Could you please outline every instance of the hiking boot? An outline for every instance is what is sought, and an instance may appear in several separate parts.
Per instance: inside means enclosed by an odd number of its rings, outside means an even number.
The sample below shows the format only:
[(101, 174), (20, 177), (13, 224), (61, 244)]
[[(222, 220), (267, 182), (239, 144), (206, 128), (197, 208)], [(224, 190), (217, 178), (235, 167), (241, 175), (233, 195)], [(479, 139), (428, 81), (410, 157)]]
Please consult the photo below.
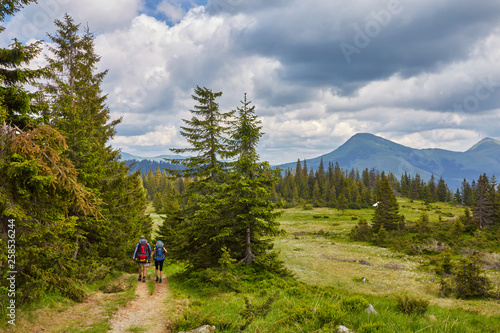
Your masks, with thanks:
[(156, 278), (156, 282), (160, 281), (159, 280), (158, 275)]
[(141, 275), (139, 275), (138, 281), (141, 281)]
[(144, 276), (142, 282), (146, 282), (146, 280)]
[(160, 278), (159, 281), (159, 283), (162, 283), (162, 278)]

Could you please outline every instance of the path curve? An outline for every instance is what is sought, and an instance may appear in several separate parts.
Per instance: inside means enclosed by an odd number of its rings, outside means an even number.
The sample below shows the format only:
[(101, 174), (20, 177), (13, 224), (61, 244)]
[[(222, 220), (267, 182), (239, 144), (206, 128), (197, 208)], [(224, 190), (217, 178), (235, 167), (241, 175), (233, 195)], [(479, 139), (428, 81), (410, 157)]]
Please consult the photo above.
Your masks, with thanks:
[(152, 333), (160, 333), (171, 332), (167, 327), (168, 322), (166, 314), (165, 300), (168, 294), (167, 285), (167, 279), (163, 279), (163, 283), (156, 283), (154, 295), (150, 295), (147, 284), (139, 281), (136, 290), (137, 298), (127, 304), (127, 306), (119, 310), (110, 320), (111, 328), (108, 332), (118, 333), (127, 331), (127, 329), (135, 327), (139, 328), (143, 328), (145, 332)]

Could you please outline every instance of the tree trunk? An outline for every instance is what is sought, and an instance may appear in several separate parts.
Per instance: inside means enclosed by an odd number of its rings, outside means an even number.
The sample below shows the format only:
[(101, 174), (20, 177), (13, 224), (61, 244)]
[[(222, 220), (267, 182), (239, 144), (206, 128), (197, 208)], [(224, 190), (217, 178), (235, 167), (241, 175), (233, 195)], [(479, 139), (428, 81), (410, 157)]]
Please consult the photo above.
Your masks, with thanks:
[(73, 253), (72, 257), (73, 259), (77, 259), (77, 256), (79, 248), (79, 239), (77, 235), (76, 238), (76, 248), (74, 252)]
[(247, 224), (246, 233), (246, 254), (244, 260), (247, 264), (247, 265), (253, 263), (255, 256), (252, 251), (251, 244), (251, 229), (250, 224)]

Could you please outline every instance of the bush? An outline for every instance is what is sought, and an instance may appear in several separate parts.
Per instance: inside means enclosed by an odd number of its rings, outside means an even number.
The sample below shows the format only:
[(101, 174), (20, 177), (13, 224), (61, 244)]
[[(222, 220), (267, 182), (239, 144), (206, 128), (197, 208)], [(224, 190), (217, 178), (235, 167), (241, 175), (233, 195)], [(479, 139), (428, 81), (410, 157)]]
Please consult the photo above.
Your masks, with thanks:
[(328, 304), (324, 304), (317, 309), (315, 316), (318, 321), (319, 319), (319, 325), (322, 326), (329, 323), (332, 323), (336, 325), (340, 323), (344, 317), (345, 317), (346, 313), (343, 309), (336, 305)]
[(371, 239), (372, 235), (372, 229), (364, 218), (361, 218), (356, 226), (351, 229), (350, 235), (350, 239), (356, 241), (368, 241)]
[(368, 307), (369, 303), (366, 299), (361, 296), (353, 296), (346, 299), (342, 299), (339, 303), (339, 304), (343, 310), (344, 309), (349, 312), (360, 312)]
[(475, 254), (468, 258), (461, 258), (458, 266), (456, 270), (456, 274), (453, 279), (455, 286), (455, 292), (457, 297), (468, 298), (486, 296), (491, 288), (491, 282), (487, 277), (483, 275), (483, 271), (481, 268), (481, 261), (478, 254)]
[(307, 211), (308, 210), (313, 210), (313, 207), (312, 206), (308, 204), (304, 204), (302, 208), (302, 209)]
[(429, 301), (422, 299), (412, 298), (406, 295), (397, 297), (397, 307), (399, 311), (405, 314), (410, 315), (416, 314), (421, 315), (425, 313), (428, 309)]

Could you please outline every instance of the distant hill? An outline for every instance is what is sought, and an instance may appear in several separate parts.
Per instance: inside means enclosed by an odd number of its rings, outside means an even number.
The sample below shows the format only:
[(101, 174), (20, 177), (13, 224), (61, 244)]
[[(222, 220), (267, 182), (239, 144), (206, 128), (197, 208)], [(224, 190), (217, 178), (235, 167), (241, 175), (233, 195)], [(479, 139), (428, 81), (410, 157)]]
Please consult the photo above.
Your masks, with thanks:
[[(433, 175), (438, 180), (441, 176), (453, 191), (458, 188), (465, 177), (469, 182), (485, 173), (489, 175), (500, 175), (500, 141), (490, 138), (483, 139), (465, 152), (456, 152), (440, 149), (416, 149), (404, 146), (374, 135), (365, 133), (357, 133), (337, 149), (331, 152), (313, 159), (307, 160), (308, 169), (317, 169), (322, 158), (326, 169), (329, 162), (334, 163), (338, 162), (340, 167), (345, 170), (357, 169), (361, 171), (366, 168), (380, 171), (391, 172), (399, 178), (405, 171), (414, 177), (418, 172), (422, 179), (427, 180)], [(295, 169), (296, 161), (280, 165), (278, 166), (284, 169)]]
[(152, 157), (143, 157), (135, 155), (130, 154), (125, 152), (120, 152), (122, 161), (125, 161), (126, 165), (130, 168), (129, 174), (141, 170), (142, 173), (147, 174), (150, 168), (154, 174), (159, 165), (160, 169), (161, 170), (165, 169), (180, 170), (184, 169), (182, 165), (175, 165), (167, 162), (165, 159), (182, 159), (187, 157), (176, 155), (163, 155)]

